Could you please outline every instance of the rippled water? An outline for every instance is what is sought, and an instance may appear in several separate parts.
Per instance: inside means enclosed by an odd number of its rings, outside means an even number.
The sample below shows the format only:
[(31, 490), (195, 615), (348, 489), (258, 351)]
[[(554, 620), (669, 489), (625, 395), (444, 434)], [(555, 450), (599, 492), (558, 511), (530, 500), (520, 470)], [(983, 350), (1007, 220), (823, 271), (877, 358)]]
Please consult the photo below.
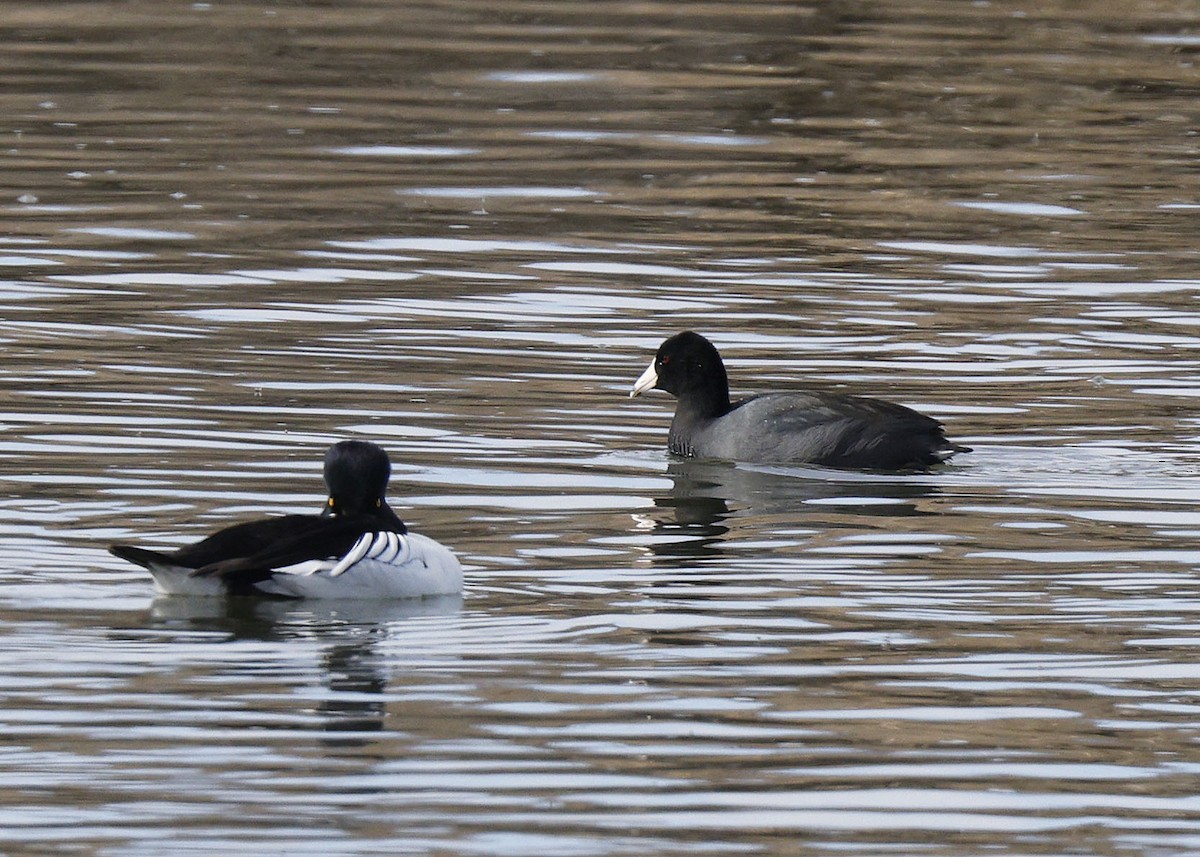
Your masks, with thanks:
[[(5, 4), (0, 136), (0, 386), (0, 631), (6, 656), (0, 672), (0, 848), (12, 854), (314, 853), (325, 854), (1172, 854), (1198, 851), (1200, 462), (1196, 127), (1198, 15), (1183, 3), (601, 4), (359, 3)], [(456, 548), (468, 569), (464, 597), (408, 604), (336, 605), (153, 599), (147, 576), (104, 552), (114, 539), (172, 546), (247, 516), (317, 509), (324, 446), (350, 434), (380, 441), (394, 458), (393, 505), (412, 526)], [(626, 395), (662, 338), (685, 327), (704, 331), (723, 349), (738, 393), (812, 385), (885, 396), (928, 411), (977, 451), (930, 475), (890, 476), (668, 460), (669, 399)]]

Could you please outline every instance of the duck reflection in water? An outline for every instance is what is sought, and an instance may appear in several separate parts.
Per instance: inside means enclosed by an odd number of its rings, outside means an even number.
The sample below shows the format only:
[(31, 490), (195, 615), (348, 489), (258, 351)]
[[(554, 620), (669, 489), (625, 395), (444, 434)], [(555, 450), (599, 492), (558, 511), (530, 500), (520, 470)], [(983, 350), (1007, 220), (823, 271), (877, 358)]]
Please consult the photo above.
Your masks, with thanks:
[(397, 728), (389, 725), (387, 704), (395, 666), (380, 646), (392, 636), (397, 623), (455, 614), (461, 610), (463, 596), (456, 594), (423, 599), (364, 601), (308, 601), (162, 596), (153, 599), (145, 626), (187, 633), (219, 631), (226, 636), (226, 642), (234, 645), (249, 640), (283, 644), (288, 650), (303, 651), (306, 642), (313, 654), (314, 684), (325, 688), (314, 708), (319, 728), (325, 734), (320, 743), (331, 756), (353, 755), (385, 758), (386, 752), (368, 749), (386, 738), (382, 737)]
[(937, 485), (921, 477), (835, 472), (819, 468), (778, 466), (751, 466), (716, 460), (676, 459), (669, 462), (667, 474), (673, 482), (670, 494), (654, 498), (655, 509), (673, 513), (647, 515), (643, 522), (657, 535), (671, 537), (653, 540), (649, 548), (656, 557), (671, 563), (723, 555), (735, 519), (746, 517), (781, 517), (799, 526), (822, 510), (835, 509), (838, 514), (880, 517), (904, 517), (933, 514), (923, 510), (917, 501), (938, 495)]

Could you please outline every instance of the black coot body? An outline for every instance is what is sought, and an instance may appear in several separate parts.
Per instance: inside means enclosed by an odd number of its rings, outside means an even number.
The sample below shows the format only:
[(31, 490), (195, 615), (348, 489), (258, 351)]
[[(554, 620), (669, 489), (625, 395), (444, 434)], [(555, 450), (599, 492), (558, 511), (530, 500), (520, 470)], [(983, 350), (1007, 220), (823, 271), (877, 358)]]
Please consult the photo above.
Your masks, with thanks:
[(701, 335), (688, 331), (670, 337), (659, 347), (655, 359), (634, 385), (631, 397), (651, 389), (662, 389), (678, 399), (668, 438), (669, 451), (681, 456), (761, 463), (805, 463), (837, 468), (899, 471), (927, 468), (969, 448), (947, 441), (940, 422), (906, 407), (877, 399), (824, 392), (801, 392), (764, 395), (730, 403), (728, 378), (718, 350)]

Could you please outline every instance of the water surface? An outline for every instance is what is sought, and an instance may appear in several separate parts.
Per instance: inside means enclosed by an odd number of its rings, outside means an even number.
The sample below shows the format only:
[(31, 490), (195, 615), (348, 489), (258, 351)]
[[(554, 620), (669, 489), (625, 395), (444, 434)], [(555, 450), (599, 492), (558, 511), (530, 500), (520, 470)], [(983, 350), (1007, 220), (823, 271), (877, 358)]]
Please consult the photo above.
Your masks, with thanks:
[[(4, 6), (0, 188), (0, 390), (0, 592), (3, 849), (13, 853), (626, 854), (1163, 854), (1196, 851), (1200, 519), (1196, 214), (1196, 16), (1179, 4), (905, 2), (898, 4), (359, 3), (330, 6), (236, 3)], [(390, 606), (154, 599), (146, 576), (104, 552), (115, 539), (170, 547), (249, 516), (318, 509), (323, 448), (346, 435), (377, 440), (394, 458), (393, 505), (413, 527), (454, 547), (469, 570), (463, 597)], [(934, 414), (974, 452), (931, 474), (895, 476), (670, 460), (664, 451), (671, 401), (626, 394), (665, 335), (697, 328), (721, 347), (738, 394), (810, 386), (885, 396)]]

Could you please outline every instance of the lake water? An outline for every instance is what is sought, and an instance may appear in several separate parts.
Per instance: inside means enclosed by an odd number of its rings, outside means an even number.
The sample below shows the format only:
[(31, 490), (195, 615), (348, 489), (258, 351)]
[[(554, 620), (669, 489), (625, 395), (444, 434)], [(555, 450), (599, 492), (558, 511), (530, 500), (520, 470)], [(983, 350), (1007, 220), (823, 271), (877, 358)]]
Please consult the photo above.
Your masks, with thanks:
[[(1200, 413), (1200, 125), (1200, 12), (1179, 2), (613, 3), (171, 3), (4, 4), (0, 101), (0, 462), (0, 849), (9, 854), (902, 855), (1161, 855), (1200, 852)], [(323, 448), (348, 435), (379, 441), (393, 458), (392, 504), (412, 527), (455, 548), (468, 571), (462, 599), (364, 605), (154, 599), (147, 575), (105, 553), (111, 540), (170, 547), (247, 517), (320, 508)], [(626, 395), (663, 337), (692, 327), (723, 350), (737, 394), (812, 386), (889, 397), (934, 415), (975, 452), (927, 475), (892, 476), (670, 460), (664, 450), (672, 400)]]

